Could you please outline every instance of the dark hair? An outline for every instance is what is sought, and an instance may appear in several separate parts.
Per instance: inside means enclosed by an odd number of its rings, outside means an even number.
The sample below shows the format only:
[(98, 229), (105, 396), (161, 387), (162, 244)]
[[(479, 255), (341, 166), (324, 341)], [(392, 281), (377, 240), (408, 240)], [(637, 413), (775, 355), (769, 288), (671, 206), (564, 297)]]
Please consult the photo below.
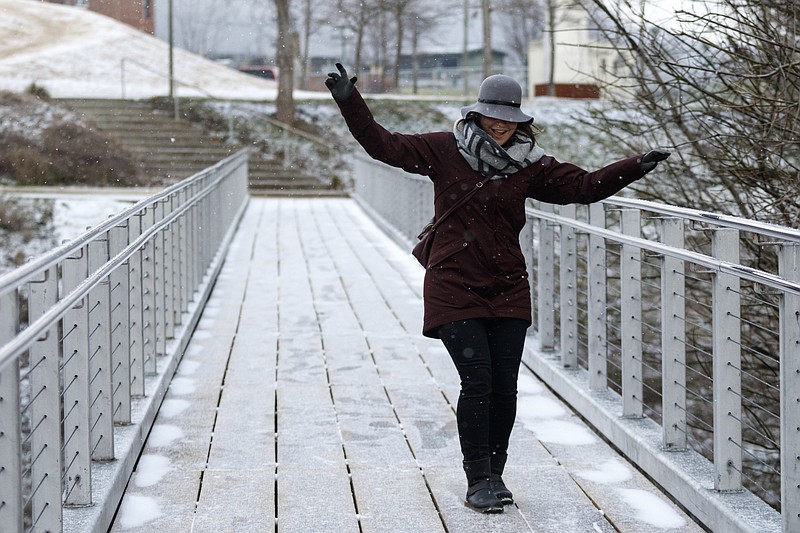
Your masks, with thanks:
[[(516, 133), (517, 132), (532, 139), (535, 143), (537, 135), (541, 134), (543, 130), (533, 124), (533, 120), (529, 122), (521, 123), (517, 123)], [(468, 121), (477, 121), (481, 115), (476, 112), (469, 112), (466, 118), (458, 120), (459, 122)]]

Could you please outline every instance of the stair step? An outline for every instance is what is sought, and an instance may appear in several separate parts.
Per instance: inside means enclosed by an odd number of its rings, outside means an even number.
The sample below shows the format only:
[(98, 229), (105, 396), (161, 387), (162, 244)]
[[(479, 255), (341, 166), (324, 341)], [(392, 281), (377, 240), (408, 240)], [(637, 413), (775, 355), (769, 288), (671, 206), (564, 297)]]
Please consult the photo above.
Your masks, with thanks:
[(249, 192), (251, 196), (260, 197), (307, 197), (311, 198), (316, 197), (346, 197), (349, 195), (344, 191), (333, 189), (316, 189), (312, 190), (294, 189), (254, 189), (250, 188)]
[(271, 188), (280, 188), (293, 187), (307, 189), (312, 188), (328, 188), (328, 185), (315, 179), (298, 180), (290, 178), (283, 179), (273, 179), (269, 180), (263, 179), (249, 179), (249, 186), (253, 188), (267, 189)]
[[(227, 144), (212, 136), (197, 125), (184, 120), (174, 120), (170, 111), (153, 109), (150, 103), (144, 101), (59, 99), (59, 103), (71, 110), (88, 124), (102, 131), (118, 142), (121, 147), (142, 160), (147, 171), (159, 176), (174, 179), (183, 179), (215, 164), (237, 151), (240, 147)], [(254, 194), (285, 195), (300, 194), (312, 196), (328, 195), (343, 196), (347, 193), (331, 189), (330, 185), (315, 176), (306, 175), (296, 168), (285, 168), (281, 161), (262, 158), (261, 154), (253, 153), (249, 162), (250, 188)]]

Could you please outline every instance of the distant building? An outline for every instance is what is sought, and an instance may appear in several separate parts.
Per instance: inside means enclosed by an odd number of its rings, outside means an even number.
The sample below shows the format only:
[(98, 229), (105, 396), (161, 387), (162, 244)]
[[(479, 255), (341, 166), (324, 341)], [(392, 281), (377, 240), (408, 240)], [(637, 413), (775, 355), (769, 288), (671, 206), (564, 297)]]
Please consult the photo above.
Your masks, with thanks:
[(149, 34), (154, 34), (154, 6), (155, 0), (42, 0), (50, 3), (83, 7), (120, 21)]
[[(528, 81), (530, 94), (536, 96), (547, 95), (550, 82), (551, 59), (553, 64), (554, 96), (572, 98), (597, 98), (601, 96), (600, 86), (614, 77), (622, 67), (621, 56), (602, 37), (602, 33), (597, 28), (597, 23), (591, 19), (584, 9), (567, 0), (554, 0), (561, 5), (556, 8), (557, 16), (552, 34), (546, 29), (541, 38), (533, 41), (529, 45), (528, 58)], [(550, 35), (554, 36), (552, 44)]]
[(89, 0), (84, 2), (90, 10), (100, 13), (120, 21), (149, 34), (154, 34), (155, 25), (154, 18), (154, 4), (156, 0)]
[[(419, 52), (415, 57), (411, 54), (402, 54), (400, 58), (400, 86), (411, 87), (415, 60), (417, 72), (417, 84), (419, 88), (436, 89), (462, 89), (465, 75), (470, 87), (477, 87), (483, 79), (483, 48), (467, 50), (466, 56), (463, 51), (433, 51)], [(388, 64), (383, 71), (378, 67), (366, 63), (361, 65), (361, 72), (357, 73), (362, 87), (369, 92), (385, 92), (395, 90), (391, 83), (393, 75), (393, 64)], [(310, 57), (309, 74), (309, 86), (317, 88), (324, 88), (323, 82), (327, 73), (334, 69), (333, 65), (342, 58), (338, 56), (322, 57)], [(504, 60), (507, 54), (493, 49), (492, 54), (493, 71), (496, 73), (505, 72)]]

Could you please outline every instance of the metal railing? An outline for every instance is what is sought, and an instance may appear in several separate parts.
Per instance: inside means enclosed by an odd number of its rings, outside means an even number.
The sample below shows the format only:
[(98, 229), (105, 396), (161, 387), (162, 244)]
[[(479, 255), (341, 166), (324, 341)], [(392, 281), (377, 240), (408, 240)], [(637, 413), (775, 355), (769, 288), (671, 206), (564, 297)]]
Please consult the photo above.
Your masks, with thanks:
[(107, 531), (168, 385), (218, 273), (231, 238), (247, 203), (248, 150), (242, 150), (217, 164), (138, 203), (51, 252), (0, 277), (0, 523), (4, 532), (41, 531)]
[[(617, 197), (589, 206), (553, 206), (530, 202), (521, 241), (531, 274), (534, 326), (523, 361), (597, 430), (659, 484), (704, 525), (714, 531), (800, 531), (800, 271), (800, 231), (728, 216)], [(355, 198), (397, 241), (409, 249), (433, 209), (431, 182), (359, 156), (355, 158)]]

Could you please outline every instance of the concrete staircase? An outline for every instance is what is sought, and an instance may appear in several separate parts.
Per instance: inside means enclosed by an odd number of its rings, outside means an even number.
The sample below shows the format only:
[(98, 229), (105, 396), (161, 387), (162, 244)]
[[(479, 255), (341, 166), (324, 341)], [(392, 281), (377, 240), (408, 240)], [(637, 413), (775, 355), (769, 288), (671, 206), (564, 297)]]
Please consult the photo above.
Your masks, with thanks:
[[(57, 102), (76, 113), (88, 124), (102, 131), (115, 140), (125, 149), (143, 162), (146, 172), (151, 176), (167, 183), (178, 181), (212, 165), (238, 150), (241, 146), (223, 143), (205, 131), (198, 125), (186, 120), (175, 120), (170, 113), (154, 109), (150, 102), (142, 101), (99, 99), (62, 99)], [(251, 194), (267, 196), (340, 196), (345, 194), (318, 178), (292, 169), (286, 169), (281, 161), (267, 158), (254, 150), (249, 162)]]

